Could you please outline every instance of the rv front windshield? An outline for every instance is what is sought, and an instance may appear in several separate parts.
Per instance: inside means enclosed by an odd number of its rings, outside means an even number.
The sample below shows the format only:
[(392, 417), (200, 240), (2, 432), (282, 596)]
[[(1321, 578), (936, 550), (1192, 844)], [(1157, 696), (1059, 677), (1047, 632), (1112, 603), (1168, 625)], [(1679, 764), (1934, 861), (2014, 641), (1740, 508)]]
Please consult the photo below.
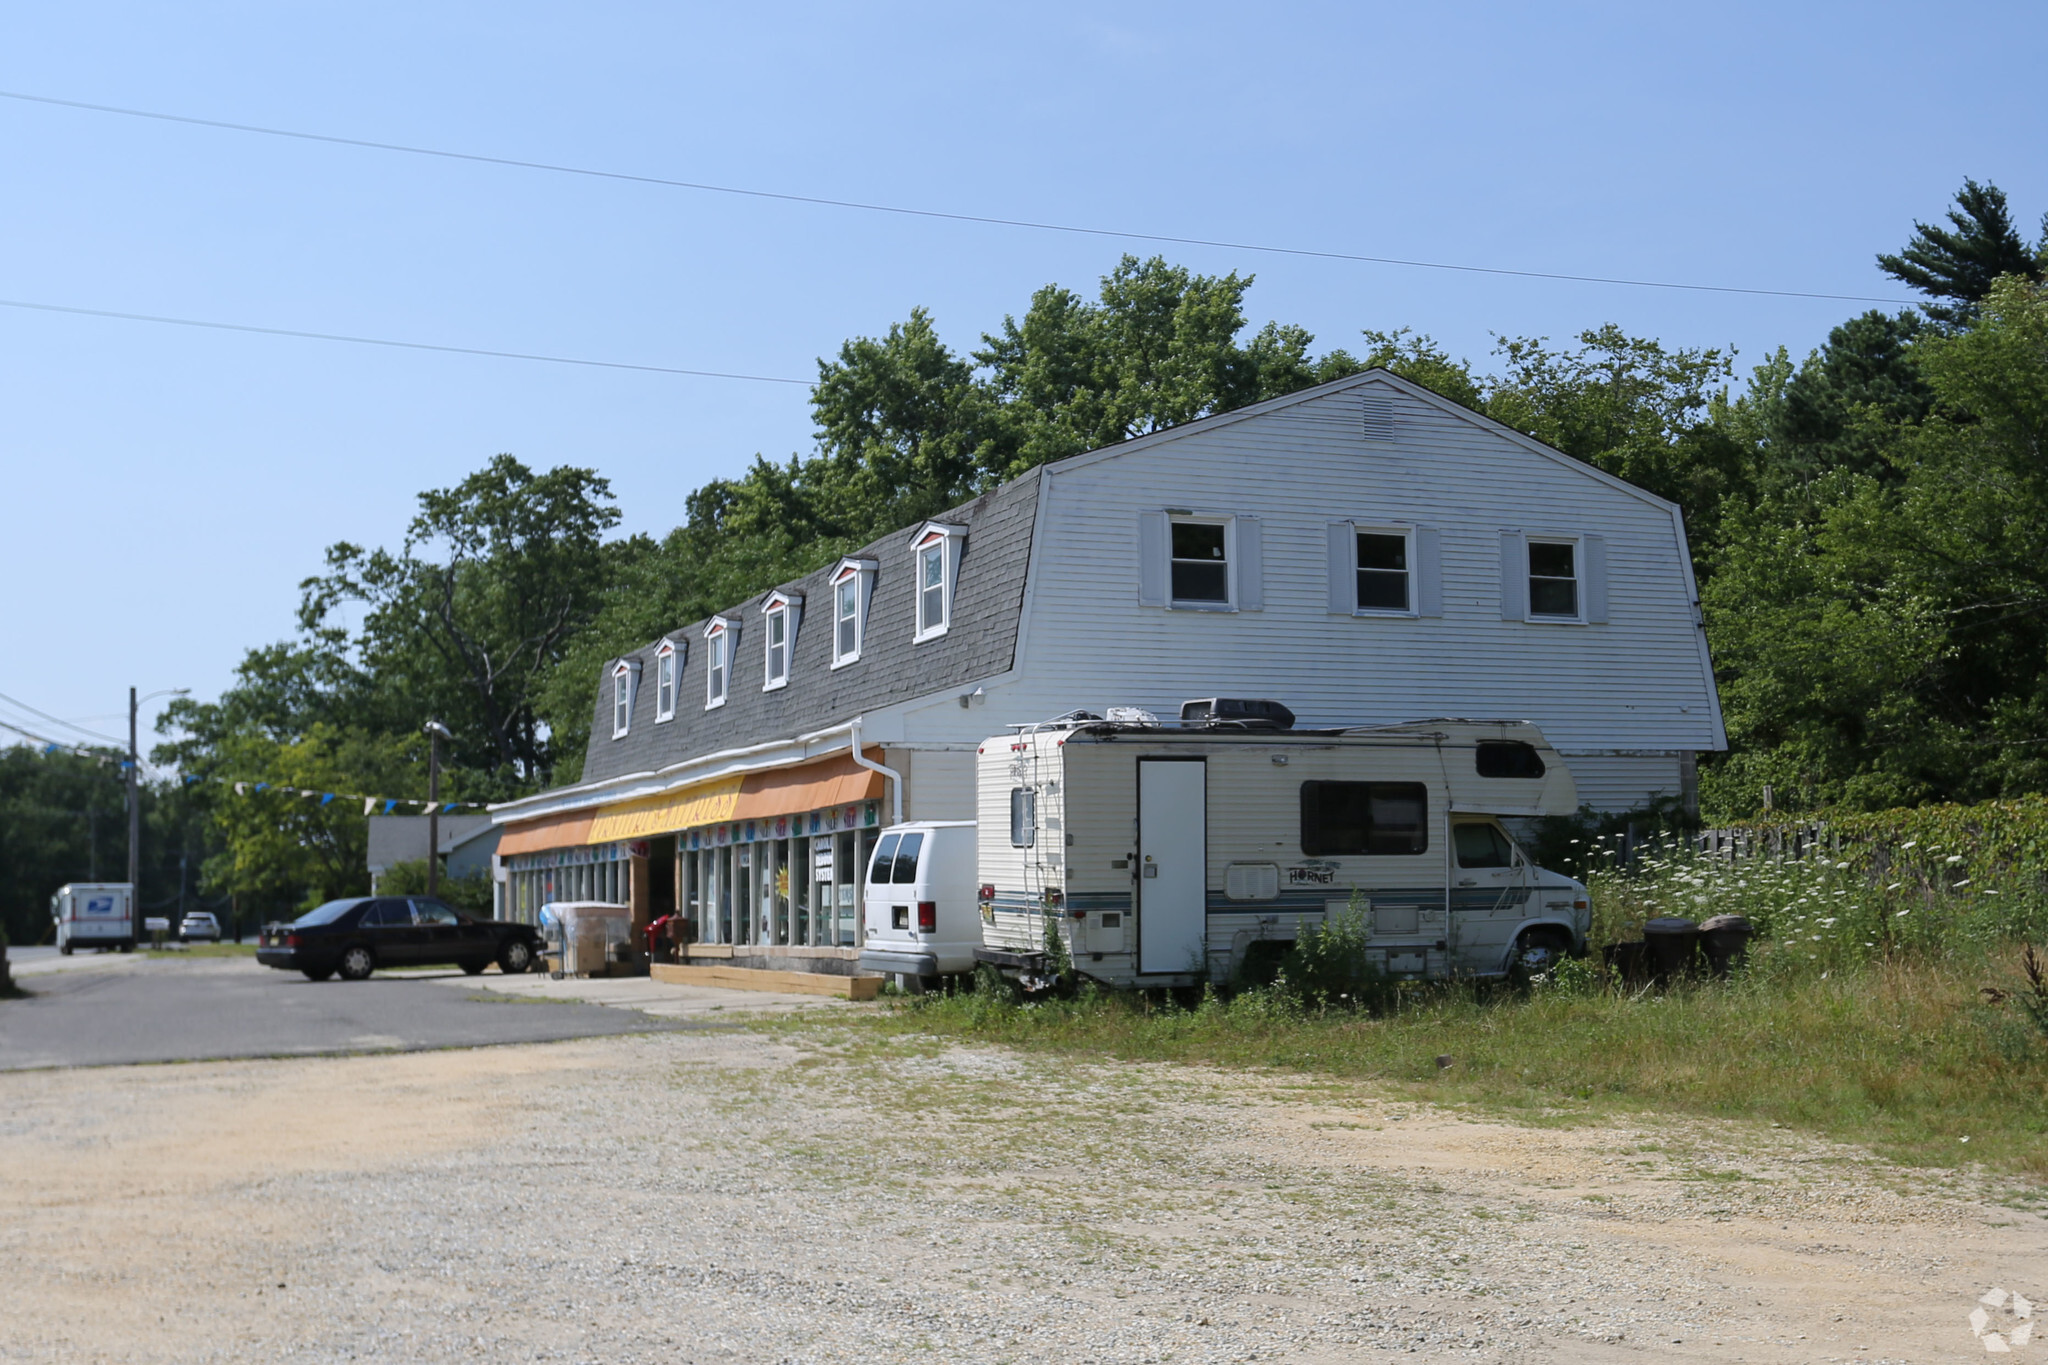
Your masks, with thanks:
[(359, 903), (361, 898), (346, 898), (327, 902), (293, 921), (294, 925), (300, 927), (312, 927), (330, 924)]

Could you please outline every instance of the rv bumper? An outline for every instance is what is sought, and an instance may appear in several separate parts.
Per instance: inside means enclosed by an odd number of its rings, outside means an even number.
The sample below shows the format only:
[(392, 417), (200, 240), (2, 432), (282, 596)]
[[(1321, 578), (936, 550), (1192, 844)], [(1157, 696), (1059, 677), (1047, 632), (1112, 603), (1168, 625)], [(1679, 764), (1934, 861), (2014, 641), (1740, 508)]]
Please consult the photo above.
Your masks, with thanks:
[(1020, 953), (982, 947), (977, 947), (974, 951), (975, 962), (1004, 969), (1037, 973), (1045, 970), (1048, 964), (1045, 953), (1039, 952)]
[(866, 973), (897, 974), (918, 977), (935, 977), (941, 973), (936, 956), (929, 953), (880, 951), (871, 949), (861, 952), (857, 964), (860, 971)]

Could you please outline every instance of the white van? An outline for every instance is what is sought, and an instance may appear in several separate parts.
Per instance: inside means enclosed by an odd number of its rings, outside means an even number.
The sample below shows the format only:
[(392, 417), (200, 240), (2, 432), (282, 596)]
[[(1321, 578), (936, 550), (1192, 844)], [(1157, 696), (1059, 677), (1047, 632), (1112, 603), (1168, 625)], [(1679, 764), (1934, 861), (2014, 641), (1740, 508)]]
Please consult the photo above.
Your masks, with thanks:
[(984, 741), (978, 762), (979, 888), (983, 941), (976, 958), (1030, 984), (1048, 977), (1047, 932), (1056, 932), (1078, 974), (1115, 986), (1185, 986), (1229, 979), (1251, 960), (1282, 954), (1307, 928), (1358, 911), (1366, 917), (1368, 959), (1392, 977), (1498, 976), (1583, 951), (1591, 915), (1582, 884), (1534, 865), (1500, 821), (1575, 814), (1578, 798), (1571, 773), (1534, 724), (1450, 719), (1347, 729), (1292, 729), (1293, 716), (1272, 702), (1189, 703), (1179, 725), (1134, 712), (1113, 721), (1084, 713)]
[(132, 887), (128, 883), (65, 884), (52, 896), (51, 909), (56, 928), (56, 942), (61, 954), (68, 955), (79, 947), (133, 951), (136, 942), (132, 906)]
[(863, 972), (891, 975), (908, 990), (920, 990), (940, 977), (973, 971), (981, 934), (976, 895), (976, 823), (971, 821), (916, 821), (885, 828), (878, 837), (865, 882), (863, 943), (857, 966)]

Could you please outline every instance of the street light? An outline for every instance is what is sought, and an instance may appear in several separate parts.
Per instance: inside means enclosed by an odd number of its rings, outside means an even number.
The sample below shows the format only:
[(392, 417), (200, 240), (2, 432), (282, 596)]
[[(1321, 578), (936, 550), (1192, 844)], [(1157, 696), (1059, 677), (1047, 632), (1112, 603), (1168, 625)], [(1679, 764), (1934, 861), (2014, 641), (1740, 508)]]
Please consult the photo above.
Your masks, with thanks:
[(189, 695), (190, 688), (164, 689), (138, 699), (136, 687), (130, 686), (130, 745), (127, 767), (127, 795), (129, 822), (128, 853), (128, 879), (131, 902), (131, 940), (140, 943), (143, 917), (139, 883), (140, 871), (139, 842), (140, 834), (138, 717), (140, 703), (160, 697)]
[(432, 898), (437, 894), (438, 880), (438, 817), (440, 809), (439, 794), (439, 744), (444, 739), (452, 741), (454, 737), (451, 731), (438, 720), (431, 720), (422, 727), (430, 740), (429, 811), (429, 841), (427, 865), (427, 897)]

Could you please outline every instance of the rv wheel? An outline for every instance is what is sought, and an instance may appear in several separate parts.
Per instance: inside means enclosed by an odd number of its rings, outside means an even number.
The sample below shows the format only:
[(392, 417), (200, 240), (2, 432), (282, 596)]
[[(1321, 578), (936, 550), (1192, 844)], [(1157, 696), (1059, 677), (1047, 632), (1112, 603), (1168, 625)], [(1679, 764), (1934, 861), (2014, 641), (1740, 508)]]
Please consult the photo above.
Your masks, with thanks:
[(1518, 942), (1511, 972), (1522, 980), (1552, 970), (1570, 952), (1570, 940), (1556, 929), (1535, 929), (1524, 934)]

